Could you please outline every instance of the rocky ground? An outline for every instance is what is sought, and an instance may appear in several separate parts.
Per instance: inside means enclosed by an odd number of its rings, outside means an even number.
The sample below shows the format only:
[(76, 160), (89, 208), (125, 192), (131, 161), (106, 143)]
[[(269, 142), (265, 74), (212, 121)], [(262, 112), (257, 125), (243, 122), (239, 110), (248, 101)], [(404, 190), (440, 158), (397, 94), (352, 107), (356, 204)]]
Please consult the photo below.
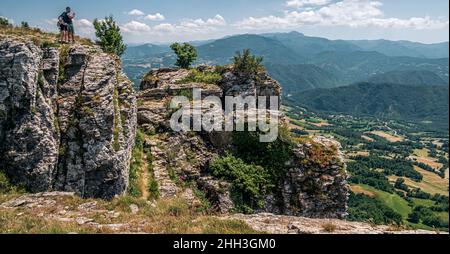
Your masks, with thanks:
[(417, 230), (412, 230), (391, 226), (377, 226), (365, 223), (331, 219), (314, 219), (302, 217), (276, 215), (265, 213), (250, 215), (237, 214), (231, 215), (204, 215), (194, 207), (190, 207), (185, 200), (176, 198), (163, 201), (145, 201), (141, 199), (117, 198), (109, 202), (91, 199), (86, 200), (76, 197), (73, 193), (61, 192), (44, 193), (6, 196), (1, 196), (0, 213), (0, 232), (7, 233), (160, 233), (263, 233), (286, 234), (436, 234), (440, 232)]

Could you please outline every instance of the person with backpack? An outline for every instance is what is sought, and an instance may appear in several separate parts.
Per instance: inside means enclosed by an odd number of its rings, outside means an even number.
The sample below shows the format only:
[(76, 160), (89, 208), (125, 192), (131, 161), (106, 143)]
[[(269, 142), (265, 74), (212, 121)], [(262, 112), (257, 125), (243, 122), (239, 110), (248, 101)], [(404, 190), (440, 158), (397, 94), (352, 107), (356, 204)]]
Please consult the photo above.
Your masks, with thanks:
[(71, 12), (71, 8), (67, 7), (65, 12), (64, 12), (59, 16), (58, 21), (58, 26), (60, 27), (61, 35), (61, 43), (73, 43), (75, 42), (74, 33), (73, 19), (75, 18), (75, 13)]
[(57, 28), (58, 27), (60, 31), (60, 38), (59, 42), (62, 43), (67, 43), (68, 40), (67, 35), (67, 26), (64, 22), (63, 18), (60, 15), (58, 18)]

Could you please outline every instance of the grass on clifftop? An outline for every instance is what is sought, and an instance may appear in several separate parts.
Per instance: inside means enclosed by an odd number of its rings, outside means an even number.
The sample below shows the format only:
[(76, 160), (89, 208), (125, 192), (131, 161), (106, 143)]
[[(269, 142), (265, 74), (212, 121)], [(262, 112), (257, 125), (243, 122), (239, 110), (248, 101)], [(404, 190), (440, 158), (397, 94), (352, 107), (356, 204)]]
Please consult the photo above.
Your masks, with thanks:
[[(85, 200), (75, 196), (57, 197), (54, 205), (30, 208), (21, 207), (16, 209), (0, 209), (0, 233), (36, 233), (40, 234), (47, 233), (82, 233), (119, 233), (123, 232), (156, 233), (184, 233), (199, 234), (203, 233), (218, 234), (241, 234), (262, 233), (251, 229), (245, 222), (237, 220), (223, 219), (212, 216), (204, 216), (188, 205), (185, 200), (176, 198), (150, 203), (138, 198), (127, 196), (115, 198), (111, 201), (89, 199)], [(96, 202), (95, 211), (80, 210), (79, 206), (90, 202)], [(129, 205), (136, 205), (139, 209), (138, 213), (133, 214)], [(90, 223), (76, 223), (76, 218), (88, 219)]]
[(220, 73), (213, 71), (200, 71), (197, 69), (191, 69), (187, 77), (178, 81), (177, 83), (179, 84), (194, 83), (217, 84), (221, 79), (221, 77)]
[[(28, 28), (8, 26), (0, 26), (0, 40), (4, 39), (9, 38), (33, 42), (36, 46), (43, 48), (56, 47), (56, 48), (60, 46), (59, 39), (59, 34), (53, 33), (45, 32), (37, 28)], [(89, 39), (76, 36), (75, 35), (75, 41), (83, 45), (92, 46), (94, 43)]]

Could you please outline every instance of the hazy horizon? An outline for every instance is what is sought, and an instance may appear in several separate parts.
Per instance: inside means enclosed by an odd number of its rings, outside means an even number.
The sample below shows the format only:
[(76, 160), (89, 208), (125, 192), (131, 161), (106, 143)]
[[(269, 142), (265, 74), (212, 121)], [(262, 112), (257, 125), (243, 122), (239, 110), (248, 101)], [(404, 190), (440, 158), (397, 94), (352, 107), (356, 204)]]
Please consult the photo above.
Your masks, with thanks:
[[(397, 42), (405, 41), (414, 43), (418, 43), (428, 45), (448, 43), (450, 42), (449, 40), (428, 43), (424, 42), (409, 40), (403, 40), (401, 39), (397, 40), (393, 40), (381, 38), (377, 39), (367, 39), (363, 38), (349, 39), (335, 38), (337, 39), (329, 38), (326, 36), (314, 36), (300, 32), (301, 31), (290, 30), (292, 31), (280, 32), (272, 32), (275, 34), (291, 33), (296, 32), (302, 34), (307, 37), (316, 37), (325, 39), (333, 41), (337, 41), (341, 40), (346, 41), (381, 41), (381, 40)], [(215, 38), (208, 38), (201, 40), (189, 40), (184, 42), (196, 43), (194, 42), (200, 43), (218, 40), (241, 35), (259, 35), (259, 36), (267, 34), (272, 34), (270, 33), (242, 33), (240, 34), (233, 34)], [(149, 44), (161, 46), (166, 46), (172, 43), (181, 41), (173, 41), (159, 42), (149, 41), (147, 42), (143, 42), (135, 43), (131, 42), (126, 42), (126, 45), (132, 46), (136, 46)]]

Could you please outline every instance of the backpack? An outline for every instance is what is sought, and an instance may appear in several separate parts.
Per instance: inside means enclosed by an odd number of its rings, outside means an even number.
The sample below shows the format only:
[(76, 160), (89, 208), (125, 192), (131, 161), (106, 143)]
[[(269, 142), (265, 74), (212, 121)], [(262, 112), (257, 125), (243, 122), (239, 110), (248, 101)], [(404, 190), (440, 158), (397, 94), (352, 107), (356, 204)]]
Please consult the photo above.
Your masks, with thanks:
[(58, 19), (57, 26), (58, 28), (62, 25), (64, 24), (63, 18), (61, 14), (57, 19)]

